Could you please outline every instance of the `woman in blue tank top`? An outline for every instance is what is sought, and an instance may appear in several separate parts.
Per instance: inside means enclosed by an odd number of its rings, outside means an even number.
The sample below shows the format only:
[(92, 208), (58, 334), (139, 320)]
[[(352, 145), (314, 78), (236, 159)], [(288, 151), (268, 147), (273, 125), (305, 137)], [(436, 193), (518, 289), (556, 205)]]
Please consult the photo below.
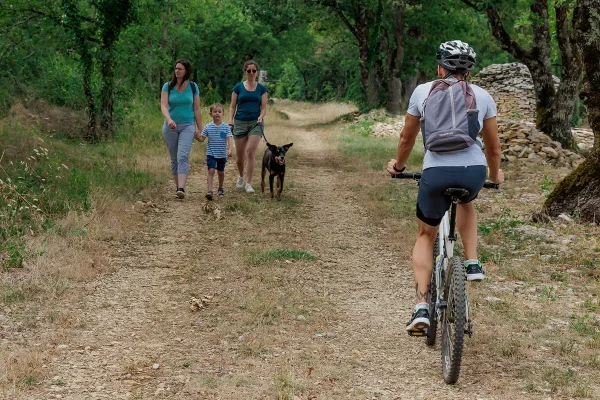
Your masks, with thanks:
[(200, 102), (198, 85), (188, 80), (193, 70), (188, 60), (181, 59), (176, 62), (175, 69), (171, 81), (164, 84), (161, 93), (161, 110), (165, 119), (162, 131), (170, 156), (171, 170), (176, 186), (176, 196), (182, 200), (185, 196), (185, 187), (189, 170), (189, 157), (194, 137), (199, 137), (202, 130), (202, 121), (200, 111)]
[[(239, 83), (233, 87), (229, 115), (229, 124), (233, 129), (236, 151), (236, 163), (239, 174), (236, 184), (237, 189), (245, 189), (247, 193), (254, 193), (251, 183), (255, 164), (255, 153), (263, 133), (263, 119), (266, 113), (268, 97), (266, 87), (256, 81), (259, 70), (258, 64), (254, 60), (249, 60), (243, 65), (247, 80)], [(246, 167), (246, 173), (244, 177), (244, 167)]]

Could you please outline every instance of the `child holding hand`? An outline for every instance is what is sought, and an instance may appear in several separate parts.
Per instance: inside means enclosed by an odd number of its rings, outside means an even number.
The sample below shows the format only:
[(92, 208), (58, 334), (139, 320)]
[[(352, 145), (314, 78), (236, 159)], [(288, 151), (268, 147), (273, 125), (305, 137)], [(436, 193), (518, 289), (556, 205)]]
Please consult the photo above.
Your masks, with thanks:
[(206, 153), (206, 161), (208, 169), (207, 182), (207, 191), (206, 198), (213, 201), (213, 185), (215, 170), (217, 171), (218, 179), (218, 189), (217, 193), (219, 197), (224, 196), (223, 181), (224, 183), (224, 171), (227, 160), (232, 155), (233, 141), (232, 133), (228, 124), (223, 123), (224, 106), (219, 103), (211, 104), (209, 111), (212, 121), (204, 127), (198, 140), (202, 142), (208, 137), (208, 143)]

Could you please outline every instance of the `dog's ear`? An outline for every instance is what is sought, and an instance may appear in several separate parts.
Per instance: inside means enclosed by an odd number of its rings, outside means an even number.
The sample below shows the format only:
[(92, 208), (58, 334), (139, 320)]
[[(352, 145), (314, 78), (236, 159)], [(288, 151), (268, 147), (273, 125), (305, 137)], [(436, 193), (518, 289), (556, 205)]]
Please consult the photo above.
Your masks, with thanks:
[(277, 148), (278, 147), (267, 142), (267, 146), (270, 151), (274, 153), (276, 152)]
[(292, 147), (293, 143), (288, 143), (290, 144), (287, 144), (283, 146), (282, 146), (286, 152), (287, 151), (288, 151), (289, 148)]

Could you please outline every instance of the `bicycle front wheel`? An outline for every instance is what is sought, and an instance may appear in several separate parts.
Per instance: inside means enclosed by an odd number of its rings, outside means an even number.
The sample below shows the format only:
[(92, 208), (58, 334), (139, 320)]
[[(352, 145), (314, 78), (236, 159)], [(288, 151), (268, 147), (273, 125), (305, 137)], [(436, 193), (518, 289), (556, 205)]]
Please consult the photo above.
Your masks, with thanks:
[(460, 257), (453, 257), (450, 261), (450, 272), (444, 287), (445, 298), (447, 302), (447, 306), (443, 315), (441, 323), (442, 347), (442, 364), (444, 380), (448, 384), (454, 384), (458, 379), (460, 370), (464, 340), (464, 330), (466, 319), (466, 304), (467, 300), (465, 282), (465, 274), (463, 264)]

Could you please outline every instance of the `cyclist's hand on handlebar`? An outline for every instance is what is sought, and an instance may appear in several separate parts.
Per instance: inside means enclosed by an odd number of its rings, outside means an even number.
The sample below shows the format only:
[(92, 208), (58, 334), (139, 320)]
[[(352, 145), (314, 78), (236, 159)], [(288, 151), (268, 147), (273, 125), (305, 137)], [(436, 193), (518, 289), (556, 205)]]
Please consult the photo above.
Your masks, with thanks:
[(391, 174), (391, 175), (395, 175), (398, 173), (394, 171), (393, 168), (396, 162), (396, 160), (395, 159), (391, 159), (388, 163), (386, 168), (387, 172)]
[(386, 169), (391, 175), (397, 175), (404, 171), (405, 167), (399, 168), (396, 166), (397, 160), (393, 159), (391, 159), (390, 162), (388, 162)]

